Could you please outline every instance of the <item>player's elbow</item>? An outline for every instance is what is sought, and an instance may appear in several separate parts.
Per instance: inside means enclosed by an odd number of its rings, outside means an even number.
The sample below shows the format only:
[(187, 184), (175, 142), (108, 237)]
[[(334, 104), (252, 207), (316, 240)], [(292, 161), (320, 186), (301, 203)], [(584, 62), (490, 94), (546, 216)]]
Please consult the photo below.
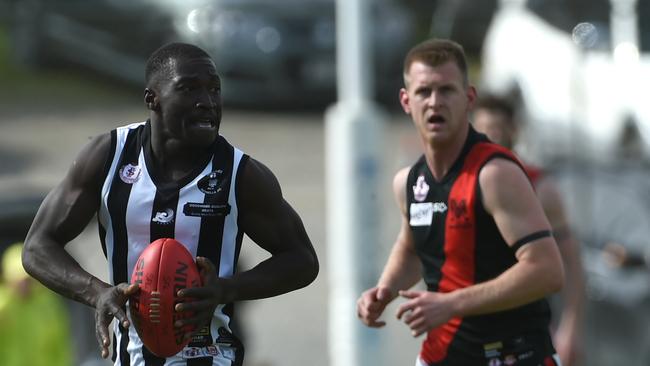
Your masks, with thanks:
[(37, 253), (34, 248), (30, 243), (29, 237), (25, 242), (21, 255), (21, 259), (22, 265), (26, 273), (32, 276), (34, 276), (38, 268), (37, 259)]
[(319, 272), (319, 262), (314, 250), (305, 248), (300, 250), (299, 252), (294, 252), (294, 257), (293, 261), (294, 265), (290, 275), (292, 279), (294, 290), (305, 287), (312, 283), (316, 279)]
[(311, 250), (304, 254), (304, 264), (302, 272), (303, 283), (303, 287), (310, 284), (317, 278), (320, 268), (319, 262), (315, 251)]

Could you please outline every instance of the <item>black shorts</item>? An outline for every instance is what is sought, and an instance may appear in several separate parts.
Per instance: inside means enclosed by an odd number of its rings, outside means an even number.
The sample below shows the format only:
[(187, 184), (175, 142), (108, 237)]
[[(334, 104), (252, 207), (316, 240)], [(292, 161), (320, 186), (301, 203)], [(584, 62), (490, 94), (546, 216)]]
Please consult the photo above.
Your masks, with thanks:
[(503, 366), (561, 366), (560, 361), (552, 344), (551, 338), (548, 333), (534, 333), (490, 341), (483, 344), (471, 344), (464, 342), (457, 342), (456, 346), (463, 343), (462, 347), (449, 348), (446, 359), (433, 363), (427, 363), (419, 357), (416, 362), (416, 366), (464, 366), (468, 365)]

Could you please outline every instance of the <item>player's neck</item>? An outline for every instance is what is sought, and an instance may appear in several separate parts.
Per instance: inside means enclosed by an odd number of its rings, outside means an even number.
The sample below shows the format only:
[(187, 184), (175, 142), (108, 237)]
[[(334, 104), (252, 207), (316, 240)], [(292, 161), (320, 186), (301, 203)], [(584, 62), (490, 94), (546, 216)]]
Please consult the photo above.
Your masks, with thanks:
[(154, 157), (155, 168), (161, 178), (168, 182), (172, 182), (180, 180), (184, 178), (197, 167), (197, 164), (202, 164), (211, 153), (211, 148), (190, 146), (177, 139), (160, 139), (152, 138), (151, 143), (151, 151)]
[(461, 153), (469, 131), (469, 127), (459, 132), (456, 137), (446, 143), (434, 144), (429, 144), (425, 146), (425, 157), (428, 166), (434, 178), (438, 181), (442, 180), (449, 171), (458, 158)]

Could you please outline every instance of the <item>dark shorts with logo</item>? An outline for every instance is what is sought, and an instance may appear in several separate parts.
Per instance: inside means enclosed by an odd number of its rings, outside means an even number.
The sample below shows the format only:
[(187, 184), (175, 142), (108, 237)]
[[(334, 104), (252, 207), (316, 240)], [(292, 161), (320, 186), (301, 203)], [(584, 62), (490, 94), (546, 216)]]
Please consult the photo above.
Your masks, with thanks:
[(545, 333), (537, 334), (530, 334), (520, 335), (506, 339), (496, 340), (480, 345), (466, 345), (467, 348), (461, 347), (456, 343), (456, 347), (449, 349), (446, 359), (440, 362), (426, 364), (419, 356), (415, 366), (461, 366), (474, 365), (478, 366), (482, 365), (489, 366), (561, 366), (560, 361), (556, 354), (549, 334)]

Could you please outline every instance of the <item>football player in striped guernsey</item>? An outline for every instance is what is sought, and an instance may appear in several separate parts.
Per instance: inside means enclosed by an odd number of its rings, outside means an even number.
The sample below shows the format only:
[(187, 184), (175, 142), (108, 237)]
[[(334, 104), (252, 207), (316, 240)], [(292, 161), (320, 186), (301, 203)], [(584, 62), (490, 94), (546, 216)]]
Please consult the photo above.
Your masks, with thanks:
[[(213, 61), (205, 51), (190, 44), (172, 43), (159, 48), (150, 57), (146, 66), (144, 102), (149, 112), (148, 120), (121, 127), (96, 137), (81, 150), (62, 182), (49, 193), (38, 212), (26, 239), (23, 263), (28, 272), (54, 291), (95, 308), (96, 332), (102, 356), (109, 357), (109, 327), (113, 319), (113, 359), (115, 365), (242, 365), (243, 347), (230, 327), (235, 302), (276, 296), (305, 286), (314, 281), (319, 269), (316, 255), (299, 215), (283, 197), (278, 180), (267, 167), (230, 144), (219, 132), (222, 113), (220, 79)], [(174, 238), (185, 245), (196, 260), (202, 276), (203, 287), (179, 290), (179, 296), (195, 299), (175, 305), (177, 311), (196, 311), (196, 317), (176, 321), (179, 328), (191, 322), (199, 327), (188, 346), (176, 355), (168, 358), (157, 357), (145, 348), (131, 323), (125, 304), (138, 289), (137, 285), (128, 283), (137, 258), (148, 244), (159, 238)], [(101, 243), (109, 265), (109, 284), (88, 273), (64, 250), (64, 246), (79, 234), (96, 214)], [(252, 269), (239, 273), (235, 271), (244, 233), (272, 255)]]

